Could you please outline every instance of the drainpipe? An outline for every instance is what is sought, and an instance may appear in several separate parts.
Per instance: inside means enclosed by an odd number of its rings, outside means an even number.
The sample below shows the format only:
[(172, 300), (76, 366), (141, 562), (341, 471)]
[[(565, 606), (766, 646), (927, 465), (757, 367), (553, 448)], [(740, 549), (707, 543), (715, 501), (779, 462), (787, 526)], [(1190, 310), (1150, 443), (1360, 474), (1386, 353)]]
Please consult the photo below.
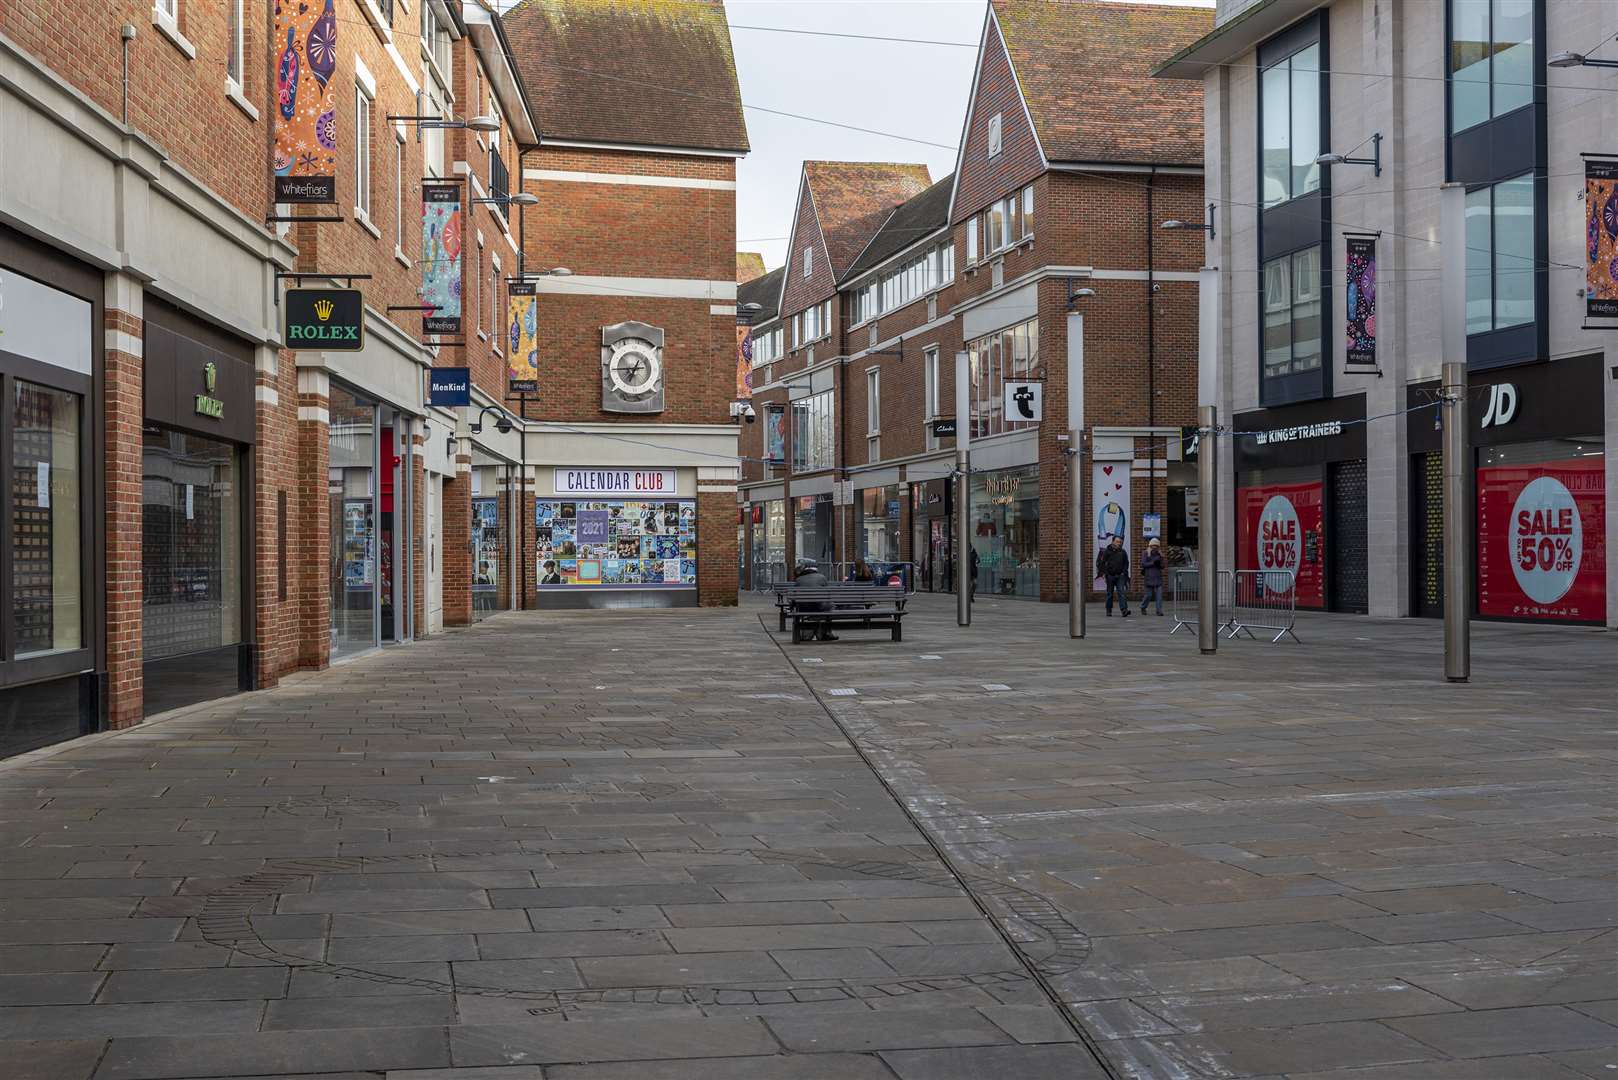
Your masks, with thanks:
[(133, 24), (123, 24), (120, 29), (122, 60), (122, 105), (121, 112), (122, 124), (127, 128), (129, 120), (129, 45), (137, 37), (137, 30)]
[[(1148, 427), (1155, 428), (1156, 405), (1155, 376), (1156, 357), (1155, 342), (1155, 294), (1157, 286), (1155, 279), (1154, 244), (1156, 229), (1154, 225), (1154, 185), (1157, 168), (1154, 164), (1149, 172), (1146, 187), (1147, 283), (1148, 375)], [(1149, 451), (1148, 492), (1148, 513), (1156, 513), (1155, 498), (1155, 464), (1156, 456), (1155, 441), (1157, 437), (1154, 433), (1149, 439), (1149, 445), (1155, 448)]]

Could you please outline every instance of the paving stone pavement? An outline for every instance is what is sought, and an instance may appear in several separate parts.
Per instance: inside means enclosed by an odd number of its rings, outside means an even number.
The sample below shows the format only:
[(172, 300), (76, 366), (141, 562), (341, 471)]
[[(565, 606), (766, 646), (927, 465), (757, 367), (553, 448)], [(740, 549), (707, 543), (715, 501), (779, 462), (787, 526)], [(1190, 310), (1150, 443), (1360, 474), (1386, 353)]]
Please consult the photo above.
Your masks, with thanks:
[(1088, 640), (1069, 643), (1061, 607), (985, 600), (962, 631), (946, 597), (914, 600), (903, 644), (850, 628), (837, 643), (791, 645), (755, 597), (737, 611), (519, 613), (135, 728), (0, 763), (0, 1073), (10, 1080), (316, 1077), (333, 1080), (923, 1080), (978, 1077), (1323, 1080), (1586, 1080), (1618, 1073), (1617, 638), (1598, 632), (1479, 625), (1472, 685), (1441, 683), (1436, 624), (1305, 617), (1301, 645), (1232, 642), (1210, 659), (1157, 618), (1093, 619)]

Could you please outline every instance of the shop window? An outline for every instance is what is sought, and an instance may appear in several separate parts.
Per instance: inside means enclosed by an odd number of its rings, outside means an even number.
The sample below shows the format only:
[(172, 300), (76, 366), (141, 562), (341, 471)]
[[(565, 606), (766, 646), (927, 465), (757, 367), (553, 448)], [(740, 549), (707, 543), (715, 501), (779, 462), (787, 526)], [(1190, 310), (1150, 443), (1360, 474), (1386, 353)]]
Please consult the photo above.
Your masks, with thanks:
[(150, 428), (145, 434), (143, 452), (143, 660), (150, 661), (214, 650), (242, 641), (242, 537), (241, 480), (235, 446), (200, 436)]
[(1318, 370), (1322, 361), (1322, 344), (1320, 247), (1312, 247), (1264, 263), (1264, 370), (1267, 378)]
[(1033, 421), (1007, 421), (1004, 414), (1005, 384), (1030, 379), (1038, 367), (1038, 320), (1034, 319), (996, 332), (968, 343), (972, 437), (979, 438), (1037, 426)]
[(82, 542), (84, 485), (81, 473), (83, 400), (81, 395), (13, 378), (8, 421), (11, 462), (9, 485), (12, 552), (8, 552), (11, 580), (11, 615), (16, 658), (36, 657), (85, 647)]
[(1466, 294), (1467, 334), (1476, 334), (1531, 323), (1535, 320), (1535, 179), (1529, 174), (1466, 193)]
[(1037, 599), (1039, 595), (1039, 494), (1038, 465), (971, 475), (970, 477), (971, 549), (976, 556), (975, 590), (983, 594)]
[(697, 534), (695, 501), (675, 499), (658, 501), (543, 499), (535, 503), (537, 581), (541, 590), (693, 589), (696, 585)]
[(1320, 46), (1317, 41), (1264, 69), (1261, 77), (1262, 203), (1267, 208), (1320, 189), (1320, 166), (1314, 162), (1322, 152), (1320, 124), (1321, 84)]
[(329, 475), (331, 546), (331, 650), (333, 658), (376, 646), (378, 642), (377, 590), (378, 576), (378, 550), (375, 475), (377, 405), (333, 383), (329, 395)]
[(899, 542), (900, 509), (897, 484), (860, 491), (859, 512), (860, 556), (873, 565), (873, 570), (882, 570), (881, 564), (897, 562), (900, 557)]
[(1533, 62), (1533, 35), (1535, 0), (1451, 0), (1449, 57), (1451, 120), (1451, 134), (1458, 133), (1532, 103), (1535, 77)]
[(806, 472), (832, 468), (835, 463), (835, 408), (833, 391), (827, 390), (792, 402), (793, 422), (793, 471)]

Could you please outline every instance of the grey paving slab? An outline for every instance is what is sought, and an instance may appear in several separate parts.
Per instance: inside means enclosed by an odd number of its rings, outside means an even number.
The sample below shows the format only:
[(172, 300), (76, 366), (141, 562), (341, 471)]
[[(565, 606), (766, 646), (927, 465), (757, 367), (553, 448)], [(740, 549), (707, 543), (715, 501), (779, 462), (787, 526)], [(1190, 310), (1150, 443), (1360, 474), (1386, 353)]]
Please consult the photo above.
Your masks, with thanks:
[(456, 1022), (454, 999), (449, 995), (433, 994), (416, 997), (378, 997), (302, 998), (275, 1000), (267, 1003), (262, 1025), (264, 1031), (388, 1027), (427, 1027), (448, 1025)]
[(249, 1032), (257, 1030), (263, 1007), (262, 1001), (230, 1001), (222, 1002), (184, 1002), (0, 1008), (0, 1040), (68, 1039), (150, 1034)]
[(376, 1072), (390, 1069), (447, 1067), (450, 1063), (448, 1039), (443, 1027), (402, 1027), (316, 1031), (268, 1032), (230, 1037), (147, 1037), (113, 1038), (94, 1080), (181, 1080), (189, 1078), (353, 1071)]
[(108, 1003), (256, 1000), (280, 997), (285, 993), (289, 975), (284, 967), (226, 968), (115, 971), (108, 976), (97, 1000)]
[(900, 1011), (876, 1013), (834, 1013), (769, 1017), (766, 1022), (785, 1048), (803, 1053), (858, 1052), (934, 1047), (962, 1047), (1013, 1043), (1013, 1038), (976, 1011), (968, 1008), (942, 1008), (922, 1011)]
[(449, 1029), (453, 1062), (458, 1067), (541, 1063), (636, 1061), (689, 1058), (748, 1057), (777, 1053), (779, 1045), (760, 1020), (751, 1019), (703, 1018), (699, 1019), (620, 1021), (607, 1020), (582, 1023), (562, 1023), (541, 1020), (522, 1024), (464, 1025)]
[(0, 1043), (0, 1059), (4, 1060), (8, 1080), (89, 1080), (100, 1060), (107, 1043), (101, 1039), (67, 1039)]
[(1512, 1009), (1487, 1010), (1388, 1020), (1388, 1025), (1457, 1058), (1486, 1058), (1500, 1055), (1607, 1048), (1618, 1050), (1618, 1028), (1563, 1006), (1538, 1006)]
[(980, 1080), (987, 1077), (1044, 1077), (1068, 1080), (1104, 1080), (1105, 1075), (1088, 1054), (1080, 1048), (1060, 1045), (1033, 1046), (1013, 1045), (941, 1049), (888, 1051), (880, 1055), (900, 1080)]
[[(874, 1055), (827, 1054), (808, 1057), (780, 1054), (775, 1056), (675, 1061), (553, 1066), (546, 1070), (546, 1080), (826, 1080), (834, 1077), (838, 1080), (893, 1080), (893, 1073)], [(485, 1080), (505, 1080), (491, 1075)]]

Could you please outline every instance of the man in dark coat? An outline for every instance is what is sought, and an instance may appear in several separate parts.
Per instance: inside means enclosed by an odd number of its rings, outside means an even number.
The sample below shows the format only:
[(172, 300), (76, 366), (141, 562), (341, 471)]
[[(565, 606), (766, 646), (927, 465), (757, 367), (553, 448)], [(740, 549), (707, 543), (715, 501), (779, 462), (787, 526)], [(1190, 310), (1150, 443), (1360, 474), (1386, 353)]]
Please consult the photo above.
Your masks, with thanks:
[(1106, 615), (1111, 616), (1115, 592), (1124, 617), (1130, 616), (1126, 592), (1130, 562), (1121, 537), (1114, 534), (1107, 546), (1098, 553), (1096, 561), (1097, 574), (1106, 581)]
[[(798, 561), (794, 581), (797, 586), (808, 588), (823, 588), (829, 585), (828, 579), (819, 569), (814, 560), (805, 558)], [(830, 632), (830, 624), (822, 622), (819, 626), (818, 641), (835, 641), (839, 639)], [(803, 611), (827, 611), (828, 605), (821, 603), (807, 603), (800, 605)]]

